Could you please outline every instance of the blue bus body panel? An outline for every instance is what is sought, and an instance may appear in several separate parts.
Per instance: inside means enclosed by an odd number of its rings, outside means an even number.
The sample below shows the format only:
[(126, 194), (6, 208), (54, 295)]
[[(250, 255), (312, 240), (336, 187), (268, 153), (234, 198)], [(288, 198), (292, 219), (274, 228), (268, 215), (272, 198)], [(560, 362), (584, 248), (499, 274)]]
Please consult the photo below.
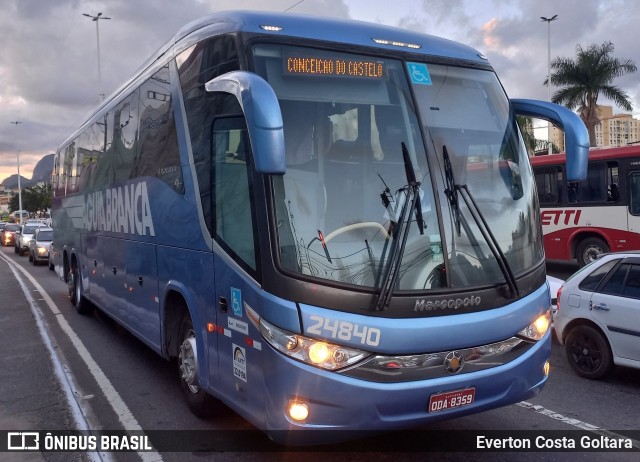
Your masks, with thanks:
[[(515, 403), (533, 396), (540, 391), (547, 379), (543, 371), (551, 350), (551, 331), (523, 355), (512, 362), (482, 371), (428, 380), (390, 384), (369, 382), (322, 370), (300, 363), (288, 358), (264, 344), (259, 366), (254, 366), (265, 374), (264, 379), (258, 381), (265, 387), (259, 392), (264, 400), (265, 417), (253, 415), (246, 410), (233, 406), (261, 429), (274, 430), (271, 436), (278, 441), (287, 442), (286, 438), (292, 436), (278, 430), (314, 429), (331, 430), (383, 431), (414, 427), (419, 425), (480, 412)], [(429, 399), (432, 394), (471, 388), (475, 388), (475, 399), (471, 405), (435, 412), (428, 412)], [(291, 421), (286, 414), (287, 405), (294, 400), (303, 401), (309, 406), (309, 418), (302, 424)], [(340, 441), (351, 437), (345, 432), (321, 432), (321, 442)], [(313, 443), (319, 441), (305, 441), (306, 435), (296, 435), (295, 443)], [(318, 438), (318, 433), (311, 433), (307, 438)], [(252, 372), (252, 365), (249, 361), (248, 370)]]
[[(277, 441), (301, 444), (338, 441), (354, 437), (345, 431), (372, 432), (410, 427), (487, 410), (514, 403), (532, 397), (540, 391), (547, 379), (543, 369), (551, 350), (551, 331), (526, 352), (511, 362), (486, 370), (434, 379), (397, 383), (376, 383), (346, 376), (338, 372), (329, 372), (294, 360), (273, 349), (261, 336), (260, 331), (246, 318), (246, 308), (237, 318), (247, 325), (247, 333), (231, 329), (217, 335), (226, 345), (220, 348), (220, 374), (222, 387), (209, 390), (258, 427), (267, 431), (272, 430), (271, 436)], [(306, 306), (300, 306), (303, 323), (314, 322), (310, 316), (331, 316), (333, 320), (345, 319), (352, 323), (361, 322), (381, 330), (380, 346), (376, 348), (366, 347), (368, 351), (380, 351), (391, 355), (452, 350), (495, 342), (506, 338), (524, 328), (523, 319), (534, 319), (549, 308), (549, 294), (546, 284), (532, 294), (510, 306), (464, 316), (464, 323), (457, 327), (463, 318), (455, 316), (415, 319), (393, 319), (357, 316)], [(234, 286), (241, 289), (243, 306), (248, 305), (271, 323), (295, 332), (295, 308), (290, 302), (278, 308), (279, 300), (268, 300), (258, 287), (241, 280), (223, 265), (216, 268), (228, 275), (222, 279), (216, 278), (218, 284)], [(475, 399), (471, 405), (430, 413), (427, 407), (431, 394), (470, 388), (475, 388)], [(286, 414), (287, 405), (295, 399), (307, 403), (311, 414), (304, 423), (293, 422)], [(231, 349), (241, 346), (246, 364), (246, 382), (235, 378), (233, 360), (225, 350)], [(294, 441), (286, 439), (293, 436), (281, 431), (297, 429), (343, 430), (332, 432), (313, 432), (307, 435), (297, 434)], [(365, 349), (360, 343), (340, 341), (358, 348)]]
[[(330, 331), (319, 326), (321, 319), (330, 326), (338, 322), (345, 322), (358, 325), (357, 329), (361, 331), (366, 327), (380, 329), (379, 344), (373, 347), (354, 335), (351, 341), (328, 336), (327, 340), (344, 344), (360, 349), (388, 354), (409, 354), (446, 351), (488, 344), (508, 339), (526, 327), (550, 308), (549, 288), (545, 284), (532, 294), (503, 307), (469, 314), (405, 319), (394, 319), (357, 315), (305, 305), (300, 305), (304, 334), (310, 337), (318, 337), (312, 332), (319, 330), (328, 335)], [(309, 333), (310, 326), (318, 326)]]

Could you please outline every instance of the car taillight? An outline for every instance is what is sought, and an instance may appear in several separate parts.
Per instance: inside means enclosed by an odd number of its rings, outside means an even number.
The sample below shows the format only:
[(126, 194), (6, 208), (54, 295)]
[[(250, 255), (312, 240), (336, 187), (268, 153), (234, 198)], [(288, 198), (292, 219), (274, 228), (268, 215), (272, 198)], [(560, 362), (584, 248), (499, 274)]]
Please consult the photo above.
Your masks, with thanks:
[(556, 302), (556, 312), (559, 312), (560, 308), (560, 302), (563, 286), (559, 286), (561, 287), (558, 289), (556, 297), (557, 297)]

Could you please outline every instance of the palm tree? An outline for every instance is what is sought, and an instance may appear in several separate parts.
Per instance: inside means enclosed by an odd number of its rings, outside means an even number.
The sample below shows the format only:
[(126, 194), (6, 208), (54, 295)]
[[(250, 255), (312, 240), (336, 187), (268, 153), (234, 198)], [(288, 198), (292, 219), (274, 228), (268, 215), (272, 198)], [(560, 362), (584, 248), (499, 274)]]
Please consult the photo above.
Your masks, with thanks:
[(517, 122), (519, 126), (525, 146), (529, 155), (532, 156), (535, 151), (536, 145), (536, 140), (533, 133), (533, 125), (532, 118), (518, 115), (517, 117)]
[[(577, 109), (580, 117), (587, 127), (591, 146), (595, 146), (595, 127), (600, 121), (597, 110), (597, 101), (600, 94), (613, 101), (618, 106), (626, 111), (631, 112), (633, 108), (626, 92), (617, 87), (612, 85), (614, 79), (627, 73), (636, 72), (637, 68), (631, 59), (623, 61), (611, 56), (615, 46), (610, 42), (606, 42), (599, 46), (592, 43), (585, 51), (579, 44), (576, 48), (577, 56), (575, 61), (569, 58), (557, 58), (552, 61), (551, 66), (554, 71), (551, 76), (551, 82), (555, 87), (562, 87), (553, 94), (552, 101), (565, 106), (572, 110)], [(548, 79), (543, 83), (548, 86)]]
[[(548, 151), (548, 142), (545, 140), (536, 139), (534, 133), (533, 119), (530, 117), (517, 115), (516, 117), (528, 155), (533, 156), (538, 152), (543, 151), (541, 150)], [(558, 147), (554, 144), (552, 144), (552, 153), (558, 153), (559, 151)]]

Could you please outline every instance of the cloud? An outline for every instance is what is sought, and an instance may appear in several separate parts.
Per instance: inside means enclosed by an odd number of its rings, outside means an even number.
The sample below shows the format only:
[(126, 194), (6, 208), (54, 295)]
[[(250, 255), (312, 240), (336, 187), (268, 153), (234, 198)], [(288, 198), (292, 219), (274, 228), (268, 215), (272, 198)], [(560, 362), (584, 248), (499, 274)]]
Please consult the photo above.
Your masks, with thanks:
[[(78, 0), (20, 0), (3, 3), (3, 11), (0, 17), (0, 43), (4, 44), (0, 58), (0, 180), (16, 172), (15, 152), (21, 149), (21, 172), (27, 176), (39, 158), (54, 151), (99, 100), (96, 23), (82, 14), (96, 15), (99, 11), (111, 19), (99, 20), (101, 76), (102, 92), (109, 94), (134, 73), (145, 60), (187, 23), (216, 11), (234, 9), (251, 9), (281, 11), (296, 4), (296, 0), (272, 0), (268, 2), (257, 0), (112, 0), (105, 2)], [(290, 10), (299, 13), (348, 17), (348, 9), (341, 0), (307, 1)], [(17, 128), (9, 124), (12, 119), (24, 122)]]
[[(113, 19), (100, 21), (101, 77), (103, 92), (110, 93), (132, 75), (144, 61), (185, 24), (212, 12), (229, 9), (253, 9), (281, 11), (293, 6), (291, 12), (338, 17), (350, 17), (393, 25), (458, 41), (474, 47), (488, 57), (510, 96), (547, 99), (547, 88), (542, 84), (547, 74), (547, 26), (539, 17), (558, 14), (558, 19), (551, 24), (551, 56), (575, 57), (575, 46), (612, 41), (615, 46), (614, 56), (640, 64), (640, 55), (635, 30), (640, 21), (640, 6), (636, 0), (542, 0), (522, 2), (507, 0), (408, 0), (392, 2), (385, 0), (307, 0), (298, 4), (299, 0), (111, 0), (107, 2), (88, 0), (4, 0), (0, 17), (0, 41), (3, 45), (0, 61), (0, 180), (15, 172), (15, 152), (20, 149), (25, 162), (24, 171), (28, 172), (30, 160), (51, 153), (98, 100), (96, 33), (95, 23), (82, 15), (101, 13)], [(615, 83), (633, 98), (634, 112), (640, 113), (640, 80), (636, 73), (618, 78)], [(16, 128), (7, 122), (16, 120), (25, 122)]]

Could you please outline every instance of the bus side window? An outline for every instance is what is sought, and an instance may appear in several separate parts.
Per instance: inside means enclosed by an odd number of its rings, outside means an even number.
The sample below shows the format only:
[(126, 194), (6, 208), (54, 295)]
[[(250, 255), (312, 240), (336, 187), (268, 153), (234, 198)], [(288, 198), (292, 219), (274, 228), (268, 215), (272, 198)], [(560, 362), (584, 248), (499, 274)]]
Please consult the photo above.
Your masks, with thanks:
[(595, 163), (590, 165), (587, 174), (587, 180), (581, 183), (580, 199), (584, 201), (591, 202), (606, 201), (607, 199), (606, 195), (607, 189), (608, 179), (606, 175), (608, 171), (604, 163)]
[(95, 153), (95, 167), (90, 180), (90, 187), (93, 189), (103, 189), (109, 182), (110, 158), (105, 151), (105, 145), (106, 137), (105, 133), (107, 122), (106, 114), (99, 122), (95, 122), (87, 131), (86, 149)]
[(618, 177), (618, 166), (617, 162), (607, 162), (607, 202), (616, 202), (619, 200)]
[(109, 113), (112, 117), (112, 122), (108, 129), (111, 142), (107, 150), (108, 154), (111, 158), (111, 180), (118, 183), (128, 180), (133, 163), (136, 156), (138, 127), (138, 90), (136, 90), (122, 101)]
[(546, 204), (551, 205), (556, 204), (561, 201), (561, 192), (559, 187), (560, 181), (558, 181), (558, 170), (554, 168), (550, 169), (540, 170), (535, 172), (535, 177), (539, 200), (540, 204)]
[(256, 270), (255, 239), (255, 226), (253, 218), (250, 193), (252, 189), (249, 181), (250, 144), (244, 116), (228, 116), (214, 119), (212, 134), (213, 160), (212, 182), (213, 198), (213, 213), (215, 234), (215, 239), (243, 266)]
[(630, 189), (630, 213), (634, 215), (640, 215), (640, 173), (633, 173), (630, 177), (629, 185)]
[[(161, 180), (180, 194), (184, 194), (184, 186), (182, 168), (178, 147), (176, 125), (173, 110), (173, 103), (171, 95), (170, 74), (170, 68), (167, 64), (140, 86), (138, 111), (139, 119), (139, 146), (129, 174), (131, 179), (146, 176), (155, 177)], [(130, 148), (135, 153), (135, 145)]]
[(579, 183), (577, 182), (570, 182), (567, 184), (568, 196), (568, 202), (570, 203), (574, 203), (578, 202), (579, 198), (579, 192), (578, 194), (579, 187)]

